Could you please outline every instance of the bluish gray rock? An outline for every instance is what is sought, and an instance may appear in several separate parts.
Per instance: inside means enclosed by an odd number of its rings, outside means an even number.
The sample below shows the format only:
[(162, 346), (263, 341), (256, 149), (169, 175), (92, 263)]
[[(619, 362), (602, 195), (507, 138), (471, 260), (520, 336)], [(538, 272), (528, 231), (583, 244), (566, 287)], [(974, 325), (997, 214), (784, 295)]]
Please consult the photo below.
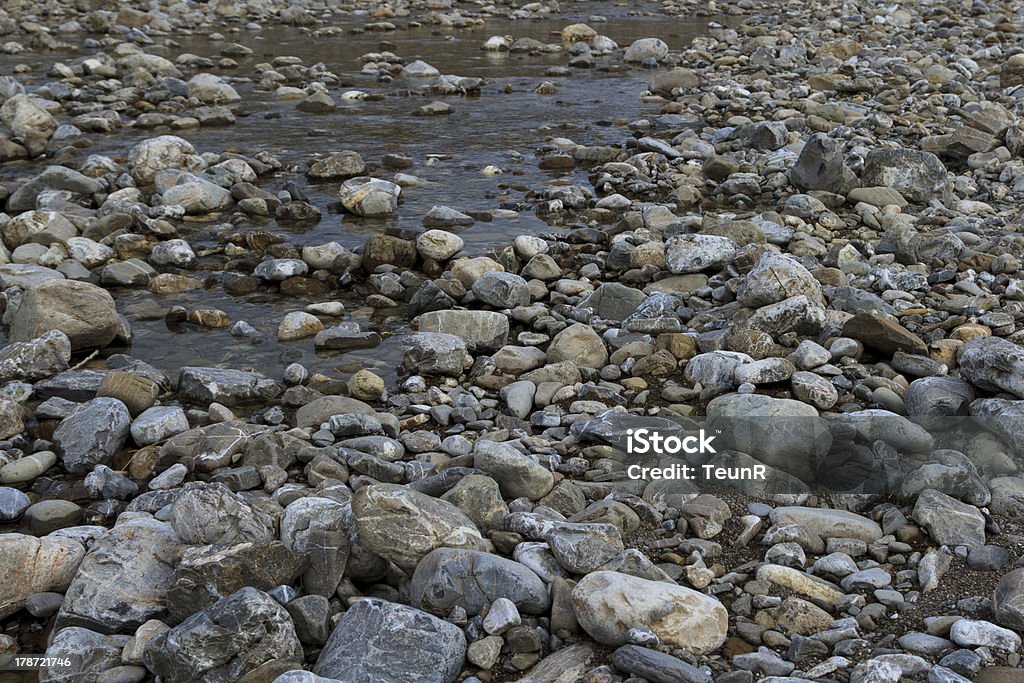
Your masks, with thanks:
[(451, 683), (456, 680), (465, 660), (467, 644), (463, 632), (456, 626), (417, 609), (376, 599), (359, 600), (344, 614), (321, 653), (313, 671), (318, 676), (360, 683), (406, 683), (413, 681), (424, 683)]
[(463, 607), (470, 616), (480, 614), (486, 606), (499, 598), (511, 600), (521, 612), (529, 614), (545, 614), (550, 605), (547, 588), (535, 573), (520, 563), (489, 553), (464, 549), (440, 548), (428, 554), (417, 566), (410, 585), (410, 598), (414, 606), (445, 617), (456, 606)]

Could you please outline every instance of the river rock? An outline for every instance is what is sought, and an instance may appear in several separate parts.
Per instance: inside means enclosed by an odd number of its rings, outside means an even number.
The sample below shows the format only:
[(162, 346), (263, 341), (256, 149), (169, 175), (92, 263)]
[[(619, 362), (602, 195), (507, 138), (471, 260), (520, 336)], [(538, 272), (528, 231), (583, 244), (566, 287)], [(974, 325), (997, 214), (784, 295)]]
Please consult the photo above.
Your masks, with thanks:
[(462, 549), (438, 548), (427, 555), (417, 566), (410, 585), (410, 598), (414, 606), (441, 615), (447, 615), (454, 606), (462, 607), (471, 617), (479, 614), (491, 603), (500, 598), (508, 599), (522, 612), (529, 614), (545, 614), (550, 604), (547, 588), (536, 574), (520, 563), (488, 553)]
[(801, 263), (791, 256), (766, 251), (759, 259), (742, 284), (737, 292), (737, 298), (743, 305), (753, 308), (757, 308), (782, 301), (792, 296), (803, 295), (810, 301), (818, 304), (822, 303), (822, 293), (821, 286)]
[(647, 60), (661, 61), (668, 55), (669, 47), (665, 42), (657, 38), (642, 38), (633, 42), (626, 50), (623, 56), (623, 60), (628, 63), (641, 63)]
[(957, 354), (960, 369), (962, 376), (979, 388), (995, 392), (1006, 391), (1024, 399), (1024, 348), (1005, 339), (990, 336), (973, 339), (959, 348)]
[(531, 457), (524, 454), (507, 444), (485, 440), (479, 440), (474, 447), (474, 466), (496, 480), (504, 497), (512, 499), (523, 497), (533, 500), (538, 500), (550, 492), (554, 482), (553, 473)]
[(228, 546), (223, 545), (201, 546), (186, 549), (174, 570), (172, 582), (168, 591), (168, 608), (172, 623), (184, 620), (199, 610), (203, 609), (247, 586), (266, 591), (283, 584), (290, 584), (301, 572), (307, 562), (290, 551), (279, 540), (266, 543), (244, 543)]
[(71, 355), (71, 344), (66, 334), (59, 330), (51, 330), (30, 341), (9, 343), (0, 350), (0, 384), (15, 380), (27, 381), (31, 382), (52, 376), (67, 369)]
[(640, 676), (653, 683), (711, 683), (713, 679), (706, 673), (696, 667), (670, 655), (651, 649), (634, 645), (624, 645), (612, 652), (612, 661), (617, 669), (625, 673)]
[(370, 217), (388, 216), (397, 212), (401, 188), (394, 183), (371, 177), (361, 176), (344, 181), (340, 189), (340, 199), (346, 210), (359, 216)]
[(308, 496), (290, 503), (285, 509), (280, 522), (280, 536), (286, 548), (297, 556), (308, 559), (310, 565), (303, 575), (303, 587), (307, 593), (329, 597), (334, 594), (342, 580), (351, 553), (349, 511), (348, 506), (331, 499), (314, 496)]
[(975, 506), (960, 502), (945, 494), (933, 489), (925, 489), (919, 495), (913, 510), (913, 518), (927, 530), (934, 541), (941, 544), (952, 546), (965, 545), (970, 547), (983, 546), (985, 542), (985, 518)]
[(46, 246), (53, 242), (66, 243), (78, 235), (78, 230), (68, 219), (56, 211), (38, 210), (31, 210), (20, 214), (9, 220), (0, 229), (3, 238), (3, 242), (9, 249), (14, 250), (25, 245), (39, 245)]
[(194, 97), (207, 104), (220, 104), (237, 102), (241, 99), (237, 92), (219, 76), (207, 73), (198, 73), (187, 82), (188, 96)]
[(467, 345), (463, 339), (453, 334), (434, 332), (420, 332), (404, 340), (405, 346), (403, 364), (410, 371), (423, 374), (459, 376), (465, 366)]
[(183, 176), (182, 181), (163, 192), (161, 199), (163, 206), (181, 206), (184, 210), (186, 215), (202, 215), (227, 210), (235, 203), (229, 190), (199, 177), (189, 180)]
[(736, 245), (730, 238), (714, 235), (690, 234), (671, 237), (666, 244), (666, 258), (669, 270), (674, 274), (698, 273), (707, 270), (718, 270), (732, 261), (736, 253)]
[[(453, 335), (463, 340), (467, 349), (485, 351), (494, 351), (504, 346), (509, 334), (509, 318), (502, 314), (494, 311), (460, 310), (442, 310), (425, 313), (418, 317), (418, 326), (421, 332)], [(453, 373), (462, 369), (462, 359), (452, 355), (451, 363), (446, 365)]]
[(36, 201), (40, 194), (48, 190), (63, 190), (77, 194), (86, 195), (92, 195), (103, 190), (103, 184), (97, 180), (84, 175), (72, 169), (62, 166), (50, 166), (26, 183), (22, 185), (8, 198), (7, 205), (8, 211), (29, 211), (36, 208)]
[(312, 163), (307, 172), (307, 177), (313, 180), (322, 180), (345, 179), (363, 175), (366, 171), (366, 163), (356, 151), (346, 150), (337, 153), (333, 153)]
[(232, 406), (272, 398), (280, 393), (281, 387), (274, 381), (256, 372), (228, 369), (186, 366), (181, 368), (178, 382), (180, 398), (204, 406), (215, 402), (228, 406)]
[(39, 671), (39, 680), (45, 683), (70, 683), (118, 680), (107, 675), (121, 664), (121, 653), (128, 640), (127, 635), (107, 635), (82, 627), (70, 627), (62, 629), (55, 633), (45, 652), (45, 657), (53, 660)]
[(30, 595), (50, 591), (63, 593), (71, 583), (86, 553), (82, 544), (70, 538), (53, 535), (45, 536), (41, 538), (17, 533), (0, 534), (0, 565), (5, 568), (5, 589), (0, 595), (0, 618), (6, 618), (22, 608)]
[(993, 593), (992, 600), (992, 607), (996, 620), (1004, 626), (1018, 631), (1024, 629), (1024, 568), (1017, 568), (1009, 572), (1000, 579)]
[(757, 394), (727, 394), (714, 399), (707, 405), (708, 429), (722, 431), (722, 440), (727, 446), (752, 456), (766, 464), (807, 480), (817, 471), (817, 463), (828, 451), (831, 445), (831, 433), (820, 420), (816, 409), (804, 403), (788, 399), (779, 399)]
[(854, 317), (847, 321), (843, 327), (842, 336), (858, 340), (867, 346), (889, 356), (899, 351), (915, 354), (927, 354), (927, 347), (922, 340), (890, 317), (869, 313), (857, 313)]
[(0, 110), (0, 119), (11, 133), (22, 140), (22, 144), (31, 156), (37, 156), (44, 151), (57, 129), (57, 124), (52, 115), (31, 96), (24, 94), (17, 94), (5, 100)]
[(434, 229), (425, 231), (416, 238), (416, 247), (420, 255), (424, 258), (429, 258), (441, 262), (447, 261), (464, 248), (464, 240), (457, 235), (443, 230)]
[(79, 474), (87, 474), (95, 465), (108, 463), (122, 448), (128, 436), (132, 417), (123, 403), (115, 398), (96, 398), (77, 407), (62, 420), (52, 436), (60, 451), (62, 463), (68, 471)]
[(184, 411), (178, 406), (153, 406), (140, 414), (131, 424), (130, 431), (133, 441), (138, 445), (143, 446), (158, 443), (168, 438), (189, 430), (189, 423)]
[(725, 640), (729, 614), (718, 600), (688, 588), (663, 582), (652, 581), (616, 572), (596, 571), (581, 579), (572, 593), (572, 604), (579, 623), (588, 634), (602, 644), (617, 646), (626, 644), (628, 631), (632, 628), (639, 627), (650, 629), (659, 637), (661, 643), (696, 654), (703, 654), (717, 649)]
[(866, 157), (861, 175), (861, 181), (864, 186), (882, 186), (896, 189), (911, 203), (926, 204), (933, 198), (943, 200), (949, 198), (950, 188), (946, 170), (941, 161), (932, 153), (923, 151), (903, 148), (897, 149), (876, 148), (870, 151)]
[(167, 610), (167, 592), (172, 582), (173, 568), (181, 555), (180, 541), (169, 524), (150, 518), (134, 518), (118, 524), (94, 542), (69, 587), (57, 619), (59, 624), (82, 626), (103, 633), (129, 633), (149, 619), (164, 616)]
[(124, 326), (117, 312), (114, 300), (108, 292), (98, 286), (85, 282), (66, 280), (47, 280), (27, 289), (22, 295), (8, 330), (8, 340), (18, 342), (28, 342), (52, 330), (59, 330), (67, 336), (74, 351), (108, 346), (121, 331)]
[(222, 483), (196, 483), (187, 485), (171, 509), (170, 522), (175, 532), (182, 542), (195, 545), (207, 545), (219, 543), (263, 542), (272, 540), (274, 534), (271, 521)]
[(567, 361), (583, 367), (600, 368), (608, 362), (608, 352), (603, 340), (590, 326), (582, 323), (575, 323), (561, 331), (552, 339), (547, 351), (547, 363), (556, 363)]
[(338, 623), (321, 653), (313, 670), (316, 675), (336, 680), (373, 681), (377, 683), (406, 683), (411, 680), (426, 683), (454, 683), (466, 659), (466, 638), (458, 627), (417, 609), (376, 599), (362, 599), (351, 606)]
[(497, 308), (511, 308), (528, 305), (530, 301), (529, 288), (526, 281), (518, 275), (506, 272), (486, 272), (472, 284), (472, 293), (481, 301)]
[(857, 182), (856, 176), (846, 165), (843, 158), (841, 145), (822, 133), (814, 133), (805, 143), (796, 162), (789, 172), (789, 178), (797, 188), (803, 191), (816, 190), (845, 195)]
[(245, 587), (188, 618), (180, 624), (154, 638), (144, 650), (144, 660), (149, 669), (169, 683), (199, 682), (204, 683), (224, 683), (241, 680), (248, 673), (265, 663), (274, 660), (299, 663), (302, 659), (302, 649), (289, 614), (276, 600), (256, 588)]
[(0, 486), (0, 522), (4, 523), (9, 522), (17, 521), (22, 515), (31, 505), (30, 500), (26, 494), (21, 491), (10, 487)]
[(157, 173), (162, 170), (175, 169), (186, 171), (201, 171), (206, 165), (190, 142), (176, 136), (166, 135), (144, 140), (133, 147), (128, 156), (128, 164), (132, 176), (139, 185), (151, 185)]
[(352, 510), (361, 541), (372, 551), (408, 571), (412, 571), (428, 553), (439, 547), (462, 548), (473, 550), (488, 550), (488, 545), (471, 520), (452, 504), (394, 484), (375, 484), (358, 489), (352, 500)]

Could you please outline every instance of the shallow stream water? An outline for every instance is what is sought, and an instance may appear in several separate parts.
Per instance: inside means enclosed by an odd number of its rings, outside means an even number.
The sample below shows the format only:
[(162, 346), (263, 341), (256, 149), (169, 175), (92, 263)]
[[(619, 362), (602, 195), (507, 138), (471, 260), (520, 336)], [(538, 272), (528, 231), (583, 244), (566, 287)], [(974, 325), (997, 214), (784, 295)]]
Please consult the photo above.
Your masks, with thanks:
[[(544, 72), (569, 61), (567, 52), (536, 55), (484, 52), (479, 46), (493, 34), (558, 43), (562, 27), (600, 14), (608, 21), (591, 25), (623, 46), (640, 37), (661, 37), (675, 50), (706, 31), (707, 19), (666, 18), (636, 5), (589, 5), (583, 14), (573, 8), (549, 19), (522, 21), (489, 19), (485, 27), (470, 30), (423, 26), (382, 33), (353, 31), (363, 23), (356, 19), (340, 22), (343, 32), (327, 37), (314, 37), (306, 30), (281, 27), (226, 35), (225, 41), (212, 41), (206, 36), (174, 36), (171, 44), (145, 47), (172, 60), (186, 52), (218, 60), (223, 46), (234, 41), (253, 49), (253, 55), (236, 58), (238, 69), (210, 71), (226, 76), (241, 96), (235, 126), (173, 131), (193, 143), (199, 152), (231, 150), (251, 154), (265, 149), (296, 170), (261, 179), (261, 186), (273, 192), (295, 180), (324, 215), (314, 227), (290, 228), (271, 221), (237, 225), (234, 229), (266, 229), (283, 233), (297, 246), (335, 241), (353, 249), (370, 235), (394, 227), (419, 229), (424, 214), (437, 204), (468, 212), (482, 212), (517, 203), (526, 193), (558, 179), (586, 183), (585, 171), (557, 172), (539, 170), (535, 150), (552, 137), (565, 137), (582, 144), (619, 144), (629, 133), (623, 123), (657, 114), (657, 107), (639, 101), (652, 72), (637, 68), (623, 68), (619, 59), (598, 57), (594, 69), (574, 69), (570, 77), (549, 77)], [(172, 372), (188, 364), (257, 368), (274, 377), (291, 361), (334, 374), (368, 366), (392, 382), (401, 350), (392, 334), (405, 328), (405, 317), (358, 308), (359, 301), (346, 301), (351, 319), (382, 333), (386, 341), (379, 348), (330, 356), (316, 354), (309, 340), (280, 344), (275, 339), (276, 326), (285, 314), (314, 301), (263, 292), (236, 298), (219, 287), (160, 297), (141, 290), (113, 291), (121, 311), (131, 321), (135, 336), (130, 353)], [(390, 153), (411, 157), (414, 166), (401, 170), (425, 180), (423, 185), (403, 189), (404, 200), (396, 220), (365, 219), (339, 212), (336, 183), (309, 183), (302, 173), (316, 155), (347, 149), (359, 151), (375, 176), (390, 178), (396, 171), (381, 167), (380, 158)], [(308, 65), (320, 62), (341, 78), (343, 86), (330, 92), (336, 101), (344, 90), (361, 90), (381, 98), (340, 103), (337, 110), (326, 115), (297, 112), (295, 100), (276, 100), (273, 93), (256, 90), (254, 66), (280, 55), (298, 56)], [(411, 89), (430, 81), (379, 83), (375, 76), (360, 73), (360, 55), (386, 49), (407, 60), (423, 59), (445, 74), (486, 79), (479, 96), (435, 97), (416, 94)], [(518, 235), (551, 232), (553, 228), (527, 209), (513, 219), (496, 218), (459, 229), (469, 254), (479, 254)], [(235, 321), (245, 320), (267, 335), (262, 344), (230, 336), (228, 328), (208, 330), (189, 325), (169, 327), (162, 318), (171, 305), (222, 309)], [(125, 128), (113, 135), (89, 134), (93, 145), (82, 153), (123, 158), (137, 141), (172, 131)], [(188, 224), (180, 233), (196, 247), (215, 245), (225, 225), (221, 222)], [(94, 53), (86, 49), (68, 53), (53, 53), (33, 64), (27, 83), (42, 84), (53, 62), (68, 61)], [(456, 110), (449, 116), (412, 116), (416, 108), (435, 99), (446, 101)], [(33, 175), (46, 162), (36, 162), (0, 169), (3, 179)], [(547, 79), (559, 85), (557, 95), (535, 94), (533, 89)], [(11, 73), (17, 57), (0, 57), (0, 73)], [(504, 170), (499, 176), (482, 173), (489, 164)]]

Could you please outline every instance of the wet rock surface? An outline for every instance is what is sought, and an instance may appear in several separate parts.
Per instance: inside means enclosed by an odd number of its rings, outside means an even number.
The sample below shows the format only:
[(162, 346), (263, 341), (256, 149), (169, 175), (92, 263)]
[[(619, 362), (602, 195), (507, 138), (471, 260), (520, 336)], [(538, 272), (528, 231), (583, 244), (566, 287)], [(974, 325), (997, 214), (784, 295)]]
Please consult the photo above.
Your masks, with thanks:
[[(53, 656), (40, 681), (680, 682), (1018, 680), (1024, 622), (1024, 421), (1024, 240), (1024, 73), (1018, 4), (675, 2), (656, 4), (406, 2), (9, 3), (0, 8), (0, 522), (0, 668), (14, 652)], [(694, 447), (670, 455), (635, 440), (654, 433)], [(697, 477), (672, 479), (650, 468), (689, 466)]]

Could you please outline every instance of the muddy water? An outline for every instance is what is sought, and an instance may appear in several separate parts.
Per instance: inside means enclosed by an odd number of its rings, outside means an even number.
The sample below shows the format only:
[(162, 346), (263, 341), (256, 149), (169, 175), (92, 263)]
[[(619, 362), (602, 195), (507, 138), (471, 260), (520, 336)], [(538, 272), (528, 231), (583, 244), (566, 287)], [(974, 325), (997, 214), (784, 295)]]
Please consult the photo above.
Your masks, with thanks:
[[(558, 173), (538, 170), (535, 152), (550, 137), (565, 137), (584, 144), (619, 144), (628, 133), (622, 123), (655, 115), (658, 110), (639, 101), (651, 73), (638, 68), (624, 69), (619, 58), (598, 57), (595, 69), (574, 69), (571, 77), (548, 77), (545, 71), (568, 63), (568, 54), (528, 55), (483, 52), (479, 45), (492, 34), (557, 42), (561, 27), (599, 13), (609, 21), (592, 25), (624, 47), (639, 37), (657, 36), (676, 48), (705, 32), (707, 19), (666, 18), (621, 5), (589, 6), (584, 15), (571, 11), (550, 19), (525, 21), (489, 20), (485, 28), (468, 30), (416, 26), (386, 33), (353, 31), (360, 22), (342, 21), (343, 34), (317, 38), (302, 30), (286, 28), (228, 34), (224, 43), (201, 36), (174, 36), (172, 44), (146, 47), (171, 59), (184, 52), (217, 59), (225, 42), (239, 42), (255, 52), (239, 59), (239, 68), (222, 71), (242, 97), (235, 126), (174, 132), (192, 142), (199, 151), (271, 152), (297, 172), (282, 172), (261, 184), (274, 192), (293, 179), (324, 213), (316, 226), (298, 229), (266, 224), (187, 224), (180, 233), (195, 246), (213, 246), (222, 230), (265, 228), (285, 233), (295, 246), (336, 241), (355, 248), (371, 234), (393, 227), (418, 229), (423, 215), (437, 203), (465, 211), (485, 211), (516, 204), (526, 193), (558, 179), (586, 183), (585, 172)], [(219, 287), (160, 297), (138, 290), (113, 292), (136, 333), (130, 353), (172, 372), (186, 364), (257, 368), (274, 377), (291, 361), (334, 375), (367, 366), (393, 381), (401, 347), (394, 334), (404, 330), (406, 321), (400, 311), (373, 312), (347, 300), (351, 320), (381, 332), (386, 342), (376, 349), (337, 355), (317, 355), (310, 340), (281, 345), (274, 339), (277, 324), (286, 313), (313, 301), (263, 292), (236, 298)], [(388, 178), (395, 172), (378, 166), (382, 155), (393, 153), (410, 157), (415, 165), (402, 171), (424, 179), (424, 185), (405, 189), (399, 215), (393, 222), (360, 218), (339, 212), (336, 183), (309, 184), (302, 174), (308, 162), (318, 154), (344, 149), (357, 150), (371, 167), (371, 174)], [(299, 56), (308, 64), (323, 62), (344, 84), (331, 93), (337, 99), (342, 90), (357, 89), (383, 97), (371, 101), (341, 102), (336, 112), (321, 115), (297, 112), (294, 101), (281, 101), (255, 87), (253, 66), (279, 55)], [(435, 98), (411, 92), (420, 82), (401, 79), (382, 84), (373, 76), (360, 73), (362, 54), (387, 49), (407, 60), (423, 59), (444, 73), (486, 79), (480, 96)], [(484, 253), (490, 247), (518, 235), (550, 232), (553, 228), (527, 209), (514, 219), (497, 218), (459, 230), (470, 253)], [(218, 308), (264, 332), (266, 339), (258, 343), (230, 336), (228, 329), (204, 330), (193, 326), (167, 327), (162, 317), (171, 305)], [(83, 153), (123, 157), (138, 140), (171, 131), (125, 129), (113, 136), (91, 135), (93, 145)], [(36, 61), (28, 83), (41, 84), (53, 61), (69, 61), (92, 53), (85, 50)], [(442, 99), (456, 109), (451, 116), (414, 117), (412, 111), (433, 99)], [(537, 95), (532, 90), (546, 79), (558, 84), (557, 95)], [(32, 164), (1, 170), (7, 178), (36, 172)], [(0, 61), (0, 73), (9, 73), (16, 60), (7, 56)], [(505, 171), (493, 177), (481, 173), (490, 164)]]

